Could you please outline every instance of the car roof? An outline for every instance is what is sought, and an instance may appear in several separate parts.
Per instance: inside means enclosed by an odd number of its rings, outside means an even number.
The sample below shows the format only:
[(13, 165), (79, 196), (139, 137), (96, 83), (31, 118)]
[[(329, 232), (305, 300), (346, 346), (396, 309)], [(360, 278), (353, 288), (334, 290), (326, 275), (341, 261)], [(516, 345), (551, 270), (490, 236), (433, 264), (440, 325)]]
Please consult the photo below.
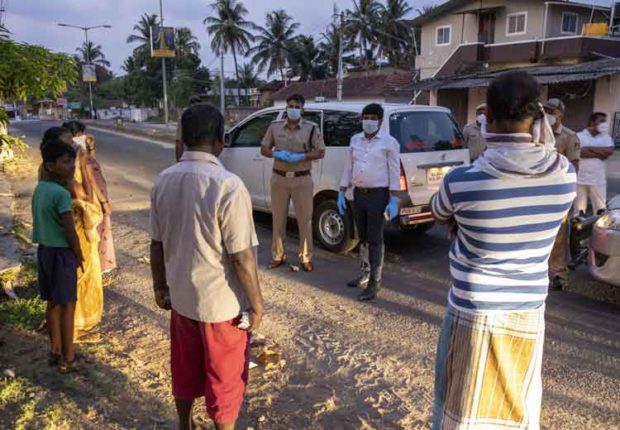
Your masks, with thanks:
[[(357, 113), (361, 113), (363, 109), (369, 103), (357, 102), (325, 102), (323, 103), (307, 103), (303, 106), (305, 110), (336, 110), (353, 112)], [(388, 114), (395, 111), (433, 111), (450, 113), (449, 109), (444, 107), (438, 106), (419, 105), (391, 103), (382, 103), (381, 105)], [(285, 109), (283, 105), (282, 107), (273, 107), (262, 110), (256, 113), (267, 112), (277, 110), (277, 111)]]

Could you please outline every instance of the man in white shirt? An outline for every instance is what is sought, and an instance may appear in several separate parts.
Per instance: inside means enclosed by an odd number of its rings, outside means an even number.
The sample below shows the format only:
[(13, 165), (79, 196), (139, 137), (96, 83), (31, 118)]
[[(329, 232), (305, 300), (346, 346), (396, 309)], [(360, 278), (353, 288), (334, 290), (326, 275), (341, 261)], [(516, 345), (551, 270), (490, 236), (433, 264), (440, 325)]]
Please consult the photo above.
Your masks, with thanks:
[(581, 145), (581, 160), (579, 166), (577, 182), (577, 196), (575, 206), (575, 215), (586, 212), (589, 198), (594, 214), (606, 208), (606, 196), (607, 192), (605, 160), (613, 154), (614, 144), (608, 133), (609, 127), (606, 114), (597, 111), (590, 116), (587, 127), (578, 134)]
[(369, 104), (362, 110), (362, 120), (363, 132), (352, 136), (345, 160), (345, 167), (341, 180), (338, 198), (338, 210), (342, 216), (346, 210), (345, 192), (349, 187), (354, 186), (354, 196), (353, 213), (361, 244), (360, 252), (362, 273), (360, 277), (348, 283), (348, 287), (366, 287), (359, 297), (361, 301), (373, 300), (381, 288), (381, 281), (384, 253), (384, 242), (383, 235), (385, 218), (393, 219), (399, 214), (399, 200), (392, 194), (400, 190), (400, 145), (387, 131), (381, 129), (384, 112), (380, 104)]

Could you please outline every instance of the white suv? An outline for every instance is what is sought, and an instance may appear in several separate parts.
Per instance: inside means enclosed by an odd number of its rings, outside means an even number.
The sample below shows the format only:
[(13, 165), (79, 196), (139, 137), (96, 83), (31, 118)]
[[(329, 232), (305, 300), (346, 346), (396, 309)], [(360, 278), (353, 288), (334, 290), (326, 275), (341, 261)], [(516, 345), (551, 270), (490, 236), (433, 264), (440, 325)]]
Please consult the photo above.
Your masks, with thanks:
[[(454, 166), (469, 164), (469, 151), (463, 147), (462, 135), (449, 110), (441, 107), (395, 104), (382, 104), (385, 111), (383, 127), (401, 143), (401, 174), (400, 215), (394, 221), (402, 230), (424, 232), (434, 224), (429, 205), (431, 196), (436, 192), (445, 173)], [(365, 104), (359, 103), (318, 103), (305, 105), (304, 119), (320, 124), (326, 146), (326, 153), (324, 159), (313, 162), (312, 173), (314, 184), (314, 211), (313, 220), (314, 236), (327, 249), (334, 252), (345, 252), (355, 247), (357, 240), (350, 204), (344, 217), (338, 214), (336, 203), (340, 180), (344, 166), (345, 152), (352, 135), (361, 132), (361, 112)], [(269, 213), (271, 209), (270, 182), (273, 160), (260, 155), (260, 143), (270, 123), (285, 116), (285, 108), (273, 107), (256, 112), (232, 128), (226, 135), (226, 147), (220, 158), (226, 168), (239, 176), (247, 186), (255, 210)], [(294, 216), (292, 204), (289, 215)]]

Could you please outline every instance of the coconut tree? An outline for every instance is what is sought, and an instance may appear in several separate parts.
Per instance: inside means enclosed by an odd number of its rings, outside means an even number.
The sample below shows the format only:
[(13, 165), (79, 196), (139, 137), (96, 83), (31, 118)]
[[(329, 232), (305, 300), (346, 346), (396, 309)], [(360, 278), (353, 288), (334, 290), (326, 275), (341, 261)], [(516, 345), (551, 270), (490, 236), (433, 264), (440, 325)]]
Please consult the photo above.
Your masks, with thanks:
[(412, 9), (405, 0), (387, 0), (387, 4), (379, 8), (379, 19), (380, 25), (377, 31), (377, 37), (380, 42), (382, 51), (388, 58), (391, 64), (396, 66), (402, 65), (407, 49), (413, 49), (412, 31), (405, 21), (405, 16), (410, 13)]
[(258, 86), (260, 81), (252, 63), (246, 63), (241, 66), (239, 73), (239, 84), (246, 88), (254, 88)]
[(104, 68), (110, 67), (110, 63), (106, 59), (101, 49), (101, 45), (96, 45), (91, 41), (87, 41), (89, 42), (84, 42), (82, 46), (76, 49), (79, 54), (79, 58), (81, 63), (87, 63), (90, 59), (90, 63)]
[(360, 56), (360, 62), (366, 66), (368, 65), (367, 52), (375, 47), (376, 35), (374, 29), (378, 27), (378, 22), (379, 14), (382, 5), (376, 0), (353, 0), (353, 8), (346, 11), (345, 31), (348, 36), (358, 40), (358, 44)]
[(137, 42), (141, 44), (135, 49), (142, 54), (147, 53), (150, 48), (150, 41), (151, 27), (159, 25), (158, 15), (154, 14), (148, 14), (144, 13), (140, 20), (133, 28), (136, 33), (130, 35), (127, 39), (127, 43), (133, 43)]
[(294, 39), (291, 49), (289, 60), (295, 72), (300, 78), (301, 81), (320, 79), (325, 79), (327, 72), (326, 66), (322, 60), (321, 53), (312, 36), (300, 35)]
[[(203, 22), (207, 27), (207, 31), (212, 38), (211, 43), (211, 49), (219, 55), (224, 54), (230, 51), (233, 56), (236, 77), (239, 81), (239, 74), (237, 56), (239, 54), (243, 55), (250, 49), (250, 45), (254, 38), (250, 31), (256, 27), (253, 23), (245, 19), (248, 12), (244, 5), (236, 0), (216, 0), (210, 5), (215, 15), (206, 17)], [(238, 99), (242, 98), (238, 87)]]
[(285, 71), (288, 59), (292, 49), (295, 32), (299, 26), (284, 10), (281, 9), (267, 13), (264, 27), (258, 27), (258, 34), (255, 38), (258, 43), (248, 52), (253, 55), (252, 61), (258, 65), (260, 71), (267, 70), (267, 74), (271, 75), (279, 71), (282, 80), (285, 81)]
[[(332, 77), (336, 75), (338, 70), (339, 48), (341, 41), (341, 34), (338, 27), (333, 24), (328, 27), (326, 32), (321, 35), (321, 41), (319, 44), (319, 63), (323, 64), (326, 69), (328, 75)], [(354, 44), (352, 40), (348, 38), (343, 38), (343, 64), (355, 64), (356, 62), (354, 57), (349, 54), (354, 48)]]
[(189, 28), (185, 27), (178, 27), (175, 32), (175, 36), (176, 54), (179, 58), (183, 58), (187, 56), (199, 57), (199, 51), (201, 47), (197, 39)]

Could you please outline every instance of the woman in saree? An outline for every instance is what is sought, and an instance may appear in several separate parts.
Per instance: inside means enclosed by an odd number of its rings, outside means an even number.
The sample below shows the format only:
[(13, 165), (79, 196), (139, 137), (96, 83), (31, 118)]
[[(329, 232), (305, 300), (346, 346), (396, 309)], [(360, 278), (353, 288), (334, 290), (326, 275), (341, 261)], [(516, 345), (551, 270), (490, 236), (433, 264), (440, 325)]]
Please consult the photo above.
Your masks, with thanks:
[(73, 216), (84, 259), (82, 267), (78, 268), (78, 277), (77, 300), (75, 314), (75, 340), (84, 336), (101, 322), (103, 312), (103, 288), (99, 250), (99, 239), (98, 227), (104, 219), (100, 204), (96, 199), (92, 167), (88, 164), (86, 151), (80, 141), (79, 136), (83, 135), (84, 125), (76, 121), (62, 124), (71, 131), (79, 148), (74, 179), (68, 186), (73, 198)]

